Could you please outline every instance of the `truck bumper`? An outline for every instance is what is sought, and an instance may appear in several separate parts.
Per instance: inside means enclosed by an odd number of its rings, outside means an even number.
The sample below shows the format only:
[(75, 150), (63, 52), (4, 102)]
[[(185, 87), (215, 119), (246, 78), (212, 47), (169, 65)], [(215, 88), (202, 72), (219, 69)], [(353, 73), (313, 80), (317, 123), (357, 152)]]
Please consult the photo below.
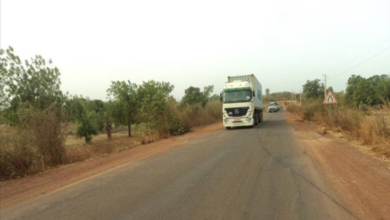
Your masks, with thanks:
[(223, 124), (225, 128), (228, 127), (238, 127), (249, 126), (253, 126), (254, 124), (254, 120), (252, 116), (248, 117), (235, 117), (223, 118)]

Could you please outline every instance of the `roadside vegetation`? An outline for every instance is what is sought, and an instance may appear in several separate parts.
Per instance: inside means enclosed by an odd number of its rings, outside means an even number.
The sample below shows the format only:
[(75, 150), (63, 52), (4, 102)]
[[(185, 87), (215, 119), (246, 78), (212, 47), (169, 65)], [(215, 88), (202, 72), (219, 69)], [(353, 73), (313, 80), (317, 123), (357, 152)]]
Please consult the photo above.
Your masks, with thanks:
[(151, 80), (138, 85), (129, 81), (113, 81), (107, 90), (108, 101), (100, 100), (92, 100), (87, 97), (65, 93), (60, 89), (60, 70), (40, 56), (22, 62), (11, 47), (6, 50), (0, 50), (0, 179), (16, 178), (60, 165), (84, 160), (104, 154), (121, 151), (134, 146), (150, 143), (160, 139), (175, 135), (182, 135), (194, 128), (219, 121), (222, 117), (222, 106), (217, 95), (212, 95), (214, 86), (208, 86), (203, 89), (192, 87), (186, 88), (184, 97), (179, 101), (170, 95), (175, 86), (167, 82), (159, 82)]
[[(322, 103), (324, 96), (324, 87), (319, 80), (312, 80), (303, 85), (303, 97), (302, 106), (292, 102), (287, 106), (287, 110), (298, 115), (305, 120), (312, 121), (323, 126), (322, 133), (326, 132), (326, 130), (331, 130), (344, 135), (351, 140), (355, 140), (371, 148), (374, 153), (388, 157), (390, 156), (390, 75), (373, 76), (368, 78), (352, 75), (348, 81), (346, 91), (334, 93), (338, 101), (338, 105), (327, 106)], [(334, 91), (331, 87), (327, 89)]]

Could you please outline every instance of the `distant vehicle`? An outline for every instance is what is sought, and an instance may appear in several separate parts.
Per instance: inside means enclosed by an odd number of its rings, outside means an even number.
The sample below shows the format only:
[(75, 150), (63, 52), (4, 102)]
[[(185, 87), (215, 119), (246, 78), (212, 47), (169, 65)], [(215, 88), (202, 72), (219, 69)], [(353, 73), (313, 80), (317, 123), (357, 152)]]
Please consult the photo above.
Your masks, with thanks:
[(270, 102), (267, 110), (269, 113), (272, 112), (276, 112), (280, 110), (280, 107), (278, 103), (276, 102)]
[(254, 75), (228, 76), (228, 81), (224, 86), (223, 92), (221, 95), (221, 101), (223, 101), (223, 124), (226, 129), (229, 129), (233, 127), (248, 126), (252, 127), (260, 123), (263, 119), (262, 87), (261, 85)]

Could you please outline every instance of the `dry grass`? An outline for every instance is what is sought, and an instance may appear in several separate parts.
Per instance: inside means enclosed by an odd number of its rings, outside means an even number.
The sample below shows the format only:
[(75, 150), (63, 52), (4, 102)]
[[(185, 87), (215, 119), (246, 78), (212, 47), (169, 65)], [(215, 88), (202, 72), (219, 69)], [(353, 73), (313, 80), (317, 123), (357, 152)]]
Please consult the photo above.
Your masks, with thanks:
[(0, 128), (0, 179), (11, 178), (22, 176), (40, 171), (43, 167), (42, 165), (41, 158), (38, 152), (38, 148), (32, 144), (33, 140), (31, 133), (23, 130), (17, 130), (5, 125), (1, 125)]
[(180, 118), (183, 122), (187, 130), (191, 130), (192, 128), (197, 127), (203, 126), (223, 120), (222, 119), (222, 104), (218, 101), (208, 102), (207, 104), (204, 108), (200, 105), (189, 105), (183, 106), (181, 110), (177, 112)]
[[(127, 127), (118, 127), (113, 129), (112, 140), (108, 140), (106, 134), (101, 134), (94, 136), (91, 144), (85, 144), (84, 139), (80, 139), (75, 137), (76, 126), (73, 124), (61, 125), (59, 121), (50, 116), (48, 112), (30, 112), (26, 111), (25, 118), (27, 126), (20, 126), (17, 128), (0, 125), (0, 179), (15, 178), (45, 170), (49, 166), (55, 166), (59, 164), (79, 162), (92, 158), (125, 150), (140, 145), (154, 142), (163, 138), (170, 137), (170, 133), (162, 133), (156, 130), (151, 129), (149, 125), (143, 123), (132, 126), (133, 137), (127, 137)], [(190, 105), (180, 108), (176, 105), (171, 107), (172, 112), (176, 120), (176, 125), (174, 134), (182, 134), (196, 127), (204, 126), (221, 120), (222, 116), (222, 107), (220, 102), (214, 101), (209, 103), (204, 107), (197, 105)]]
[(323, 103), (314, 101), (315, 102), (309, 102), (301, 106), (290, 104), (287, 109), (289, 111), (298, 115), (304, 119), (309, 121), (313, 121), (337, 132), (343, 132), (351, 139), (360, 141), (363, 144), (370, 147), (372, 151), (385, 156), (390, 156), (390, 112), (387, 110), (363, 112), (343, 106), (336, 106), (328, 107), (321, 104)]
[[(42, 158), (36, 145), (34, 145), (34, 137), (29, 132), (3, 125), (0, 125), (0, 179), (16, 178), (42, 171), (46, 168), (42, 162)], [(91, 144), (85, 144), (84, 139), (76, 138), (76, 135), (68, 135), (65, 140), (65, 147), (64, 163), (73, 163), (86, 160), (108, 154), (119, 152), (127, 149), (159, 140), (161, 138), (156, 131), (151, 130), (142, 125), (133, 126), (133, 135), (130, 139), (127, 135), (127, 131), (120, 131), (113, 134), (112, 140), (108, 140), (106, 134), (101, 134), (94, 136)], [(69, 131), (68, 134), (73, 132)]]
[(141, 145), (151, 143), (159, 140), (162, 138), (157, 131), (150, 130), (142, 124), (133, 126), (133, 136), (129, 138), (127, 131), (123, 131), (117, 132), (112, 134), (112, 140), (108, 140), (107, 135), (105, 134), (100, 134), (95, 136), (90, 144), (85, 144), (85, 141), (74, 136), (70, 135), (67, 137), (65, 145), (66, 149), (66, 157), (68, 163), (72, 163), (85, 160), (103, 155), (108, 154), (119, 152), (127, 149)]

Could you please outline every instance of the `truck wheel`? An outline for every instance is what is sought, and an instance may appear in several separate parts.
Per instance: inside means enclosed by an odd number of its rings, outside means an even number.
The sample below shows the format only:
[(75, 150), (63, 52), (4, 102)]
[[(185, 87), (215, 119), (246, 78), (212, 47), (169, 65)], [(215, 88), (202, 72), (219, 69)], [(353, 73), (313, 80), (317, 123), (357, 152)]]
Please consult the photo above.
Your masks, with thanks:
[(226, 127), (227, 130), (230, 130), (232, 128), (230, 127)]
[(254, 123), (253, 121), (253, 126), (256, 126), (258, 123), (259, 118), (258, 120), (258, 114), (254, 114), (254, 119), (253, 117)]

